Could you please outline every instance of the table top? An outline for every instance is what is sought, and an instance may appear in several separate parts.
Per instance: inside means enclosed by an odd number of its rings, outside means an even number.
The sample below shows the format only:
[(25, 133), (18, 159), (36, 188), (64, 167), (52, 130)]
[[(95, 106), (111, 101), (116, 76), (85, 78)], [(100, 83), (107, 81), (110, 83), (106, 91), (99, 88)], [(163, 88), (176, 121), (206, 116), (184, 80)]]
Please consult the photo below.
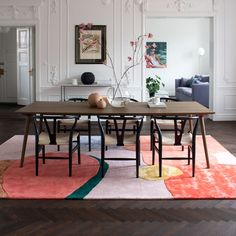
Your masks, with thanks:
[(166, 108), (150, 108), (147, 106), (147, 102), (132, 102), (128, 103), (125, 107), (121, 108), (116, 108), (109, 105), (104, 109), (94, 108), (89, 106), (88, 102), (79, 102), (81, 103), (73, 102), (35, 102), (16, 111), (16, 112), (24, 115), (45, 114), (49, 114), (54, 115), (58, 114), (69, 115), (141, 115), (145, 116), (164, 115), (197, 115), (202, 116), (212, 114), (214, 114), (214, 112), (200, 104), (191, 100), (190, 102), (166, 102)]

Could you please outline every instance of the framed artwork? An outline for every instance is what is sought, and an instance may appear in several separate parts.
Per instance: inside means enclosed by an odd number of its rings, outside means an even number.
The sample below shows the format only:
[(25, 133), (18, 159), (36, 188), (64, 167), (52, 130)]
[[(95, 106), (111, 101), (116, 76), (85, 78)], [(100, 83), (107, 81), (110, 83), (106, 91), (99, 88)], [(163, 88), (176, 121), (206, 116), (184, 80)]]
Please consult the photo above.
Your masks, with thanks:
[(166, 68), (167, 66), (167, 43), (165, 42), (146, 42), (146, 58), (145, 56), (146, 62), (146, 68)]
[(106, 60), (106, 26), (104, 25), (94, 25), (90, 28), (85, 28), (81, 30), (79, 25), (75, 25), (75, 63), (78, 64), (103, 64)]

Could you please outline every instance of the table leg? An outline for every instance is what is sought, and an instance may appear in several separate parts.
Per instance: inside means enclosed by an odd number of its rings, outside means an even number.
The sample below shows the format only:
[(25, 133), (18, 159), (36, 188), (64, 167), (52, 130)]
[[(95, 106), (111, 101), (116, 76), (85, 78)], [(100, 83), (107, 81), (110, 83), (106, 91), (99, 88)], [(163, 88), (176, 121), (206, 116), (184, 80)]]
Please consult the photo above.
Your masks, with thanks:
[(199, 117), (200, 119), (201, 132), (203, 141), (205, 156), (206, 158), (207, 168), (210, 168), (209, 158), (207, 146), (206, 135), (205, 124), (204, 117), (202, 116)]
[(22, 150), (21, 154), (21, 158), (20, 167), (23, 167), (24, 163), (24, 160), (26, 148), (28, 136), (30, 123), (31, 117), (29, 114), (26, 118), (25, 125), (24, 136)]

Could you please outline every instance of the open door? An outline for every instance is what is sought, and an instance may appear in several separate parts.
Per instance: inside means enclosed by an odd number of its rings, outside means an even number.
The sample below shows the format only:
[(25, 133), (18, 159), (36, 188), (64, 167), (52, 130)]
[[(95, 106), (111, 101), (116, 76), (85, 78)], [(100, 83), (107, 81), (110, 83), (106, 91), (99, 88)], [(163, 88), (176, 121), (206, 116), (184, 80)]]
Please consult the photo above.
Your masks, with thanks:
[(33, 66), (34, 62), (33, 51), (33, 38), (34, 40), (33, 33), (33, 28), (31, 27), (19, 27), (21, 28), (17, 28), (17, 104), (22, 105), (27, 105), (33, 102), (34, 100), (34, 71)]

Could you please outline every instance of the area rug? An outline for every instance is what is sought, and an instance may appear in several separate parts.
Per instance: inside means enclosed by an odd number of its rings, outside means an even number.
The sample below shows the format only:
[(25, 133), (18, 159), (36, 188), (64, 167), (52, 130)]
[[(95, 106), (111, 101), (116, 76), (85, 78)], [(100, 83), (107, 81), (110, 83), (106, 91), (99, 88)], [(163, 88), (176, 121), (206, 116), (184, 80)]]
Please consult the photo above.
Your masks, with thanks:
[[(107, 161), (105, 167), (105, 177), (101, 179), (100, 160), (100, 153), (99, 149), (100, 143), (99, 137), (93, 137), (93, 148), (92, 152), (87, 152), (86, 137), (82, 142), (82, 149), (81, 164), (78, 166), (76, 155), (73, 159), (73, 164), (72, 177), (68, 176), (68, 160), (47, 160), (45, 165), (40, 162), (39, 169), (39, 176), (35, 176), (34, 139), (33, 135), (29, 137), (26, 154), (25, 164), (23, 168), (19, 168), (19, 160), (23, 136), (15, 136), (0, 146), (0, 197), (11, 199), (226, 199), (236, 198), (236, 158), (211, 136), (207, 136), (207, 141), (208, 145), (211, 168), (207, 170), (204, 156), (204, 152), (201, 137), (197, 137), (197, 163), (195, 177), (191, 178), (191, 166), (187, 165), (186, 161), (164, 161), (163, 175), (162, 179), (158, 177), (158, 165), (151, 166), (151, 157), (149, 137), (145, 136), (141, 137), (142, 160), (140, 168), (140, 178), (135, 178), (135, 161)], [(114, 147), (106, 151), (106, 156), (115, 157), (135, 157), (134, 147), (130, 146), (124, 147)], [(173, 148), (166, 148), (163, 155), (183, 155), (182, 150), (178, 147)], [(55, 155), (55, 148), (47, 150), (51, 156)]]

